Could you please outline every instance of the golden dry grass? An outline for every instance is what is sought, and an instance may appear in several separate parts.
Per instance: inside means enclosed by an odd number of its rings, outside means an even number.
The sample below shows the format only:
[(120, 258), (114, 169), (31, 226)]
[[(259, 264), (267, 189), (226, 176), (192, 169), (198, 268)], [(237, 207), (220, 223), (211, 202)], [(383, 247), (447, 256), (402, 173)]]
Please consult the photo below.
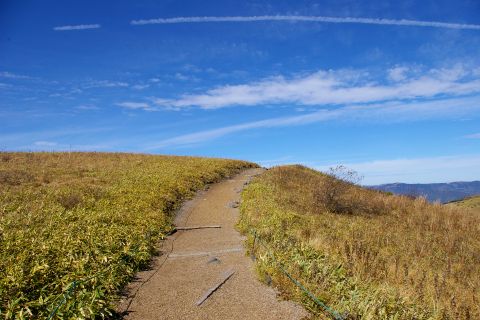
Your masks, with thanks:
[[(450, 207), (428, 203), (423, 199), (411, 199), (361, 188), (301, 166), (286, 166), (271, 169), (257, 179), (244, 191), (239, 228), (246, 232), (254, 227), (287, 268), (321, 298), (340, 312), (347, 314), (349, 319), (480, 319), (480, 215)], [(284, 291), (286, 295), (300, 300), (320, 317), (324, 315), (279, 272), (266, 253), (259, 248), (258, 268), (261, 274), (268, 273)]]
[(154, 252), (155, 244), (172, 229), (172, 216), (183, 200), (193, 195), (196, 190), (254, 164), (236, 160), (126, 154), (82, 153), (0, 153), (0, 318), (37, 319), (46, 318), (62, 298), (61, 294), (72, 281), (98, 275), (85, 282), (79, 284), (74, 293), (58, 311), (55, 318), (88, 318), (108, 316), (119, 289), (128, 282), (136, 271), (146, 266)]
[(446, 205), (456, 207), (462, 209), (467, 209), (475, 211), (480, 214), (480, 196), (474, 196), (472, 197), (468, 197), (462, 200), (456, 201), (451, 202)]

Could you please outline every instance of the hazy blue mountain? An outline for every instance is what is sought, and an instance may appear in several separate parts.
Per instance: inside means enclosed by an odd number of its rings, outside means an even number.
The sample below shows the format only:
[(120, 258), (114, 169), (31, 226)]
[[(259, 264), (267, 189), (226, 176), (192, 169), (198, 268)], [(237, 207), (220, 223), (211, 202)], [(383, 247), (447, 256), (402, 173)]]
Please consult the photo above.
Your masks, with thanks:
[(439, 201), (444, 203), (465, 198), (466, 197), (480, 194), (480, 181), (473, 181), (471, 182), (460, 182), (442, 183), (420, 184), (393, 183), (373, 186), (369, 186), (369, 188), (390, 192), (397, 194), (413, 196), (425, 196), (430, 201)]

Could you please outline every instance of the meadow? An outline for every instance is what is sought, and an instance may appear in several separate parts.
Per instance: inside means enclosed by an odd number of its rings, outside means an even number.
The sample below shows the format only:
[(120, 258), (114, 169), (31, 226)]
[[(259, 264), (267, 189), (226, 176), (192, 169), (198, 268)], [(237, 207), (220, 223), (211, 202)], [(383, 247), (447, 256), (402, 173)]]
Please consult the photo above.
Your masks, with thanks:
[(256, 266), (260, 279), (275, 284), (285, 298), (298, 300), (319, 319), (328, 319), (336, 317), (316, 304), (302, 291), (290, 281), (280, 269), (279, 264), (289, 273), (343, 319), (480, 319), (480, 215), (473, 211), (455, 207), (429, 203), (421, 198), (414, 199), (362, 188), (356, 185), (351, 172), (324, 174), (302, 166), (285, 166), (272, 168), (257, 178), (242, 192), (241, 217), (237, 227), (248, 236), (247, 245), (256, 257)]
[[(242, 161), (219, 159), (112, 153), (12, 153), (1, 152), (0, 157), (0, 318), (11, 319), (45, 319), (52, 314), (54, 319), (110, 317), (119, 292), (138, 270), (146, 267), (156, 251), (156, 243), (174, 229), (172, 223), (174, 214), (182, 201), (192, 196), (197, 190), (254, 164)], [(71, 293), (54, 315), (52, 312), (65, 297), (61, 294), (67, 290)], [(81, 279), (74, 287), (70, 284)]]

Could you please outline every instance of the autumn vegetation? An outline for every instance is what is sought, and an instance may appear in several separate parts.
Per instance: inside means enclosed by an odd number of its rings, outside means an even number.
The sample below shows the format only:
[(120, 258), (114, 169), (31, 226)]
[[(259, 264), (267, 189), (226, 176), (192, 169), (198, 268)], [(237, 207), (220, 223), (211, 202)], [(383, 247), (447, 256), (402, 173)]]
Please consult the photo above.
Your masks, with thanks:
[[(277, 286), (285, 298), (298, 300), (318, 319), (331, 318), (331, 314), (316, 304), (292, 283), (279, 268), (279, 264), (317, 297), (344, 319), (480, 319), (480, 217), (476, 198), (448, 205), (432, 204), (421, 198), (414, 199), (359, 187), (356, 174), (339, 167), (327, 175), (301, 166), (284, 166), (271, 169), (254, 179), (242, 193), (241, 216), (238, 226), (247, 236), (248, 249), (256, 255), (256, 265), (260, 278)], [(156, 244), (173, 229), (173, 216), (181, 203), (207, 184), (220, 180), (254, 164), (235, 160), (112, 153), (4, 153), (0, 154), (0, 319), (43, 319), (49, 317), (73, 282), (83, 279), (54, 315), (54, 319), (110, 317), (119, 292), (138, 270), (147, 267), (156, 250)]]
[(459, 208), (463, 210), (469, 210), (474, 211), (480, 214), (480, 196), (471, 196), (473, 197), (468, 197), (464, 199), (456, 201), (453, 201), (447, 204), (447, 206), (455, 207)]
[[(322, 301), (345, 319), (480, 319), (480, 215), (476, 212), (456, 207), (429, 203), (422, 198), (413, 199), (358, 187), (355, 174), (341, 169), (325, 174), (300, 166), (284, 166), (272, 168), (257, 178), (242, 192), (241, 219), (237, 227), (248, 236), (247, 245), (256, 256), (256, 266), (261, 279), (271, 282), (280, 289), (284, 297), (301, 301), (318, 319), (331, 318), (330, 314), (313, 302), (280, 271), (277, 261)], [(254, 232), (258, 235), (254, 245)]]
[[(172, 217), (183, 200), (192, 196), (196, 190), (253, 165), (247, 162), (221, 159), (105, 153), (4, 153), (0, 154), (0, 318), (11, 319), (43, 319), (52, 315), (56, 319), (67, 319), (109, 317), (119, 291), (132, 277), (136, 271), (147, 266), (155, 250), (156, 243), (172, 230)], [(71, 283), (82, 279), (57, 311), (52, 312), (64, 298), (63, 293), (71, 288)]]

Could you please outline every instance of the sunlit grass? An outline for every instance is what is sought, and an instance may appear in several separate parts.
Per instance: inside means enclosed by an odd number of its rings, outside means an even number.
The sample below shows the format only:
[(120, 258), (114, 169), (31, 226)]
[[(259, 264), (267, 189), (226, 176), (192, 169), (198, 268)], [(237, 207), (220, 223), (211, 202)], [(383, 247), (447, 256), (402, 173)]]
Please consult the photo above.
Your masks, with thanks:
[[(472, 212), (429, 203), (422, 199), (412, 199), (364, 189), (300, 166), (275, 167), (254, 180), (242, 193), (241, 220), (238, 227), (245, 232), (255, 229), (291, 273), (331, 307), (353, 319), (480, 319), (480, 216)], [(282, 290), (285, 296), (300, 300), (321, 319), (326, 314), (295, 287), (278, 269), (262, 247), (256, 245), (258, 270), (261, 277), (267, 273)], [(248, 242), (252, 245), (254, 241), (250, 235)]]
[(473, 210), (479, 213), (480, 213), (480, 196), (472, 196), (474, 197), (469, 197), (462, 200), (452, 202), (447, 204), (447, 206), (451, 206), (459, 208), (468, 209)]
[(74, 280), (86, 278), (100, 271), (107, 270), (99, 276), (79, 285), (73, 297), (58, 310), (57, 318), (108, 316), (119, 289), (127, 283), (135, 272), (146, 265), (154, 253), (155, 244), (172, 229), (172, 215), (183, 200), (205, 185), (253, 165), (242, 161), (187, 157), (92, 153), (0, 153), (0, 318), (46, 318), (58, 301), (59, 294)]

